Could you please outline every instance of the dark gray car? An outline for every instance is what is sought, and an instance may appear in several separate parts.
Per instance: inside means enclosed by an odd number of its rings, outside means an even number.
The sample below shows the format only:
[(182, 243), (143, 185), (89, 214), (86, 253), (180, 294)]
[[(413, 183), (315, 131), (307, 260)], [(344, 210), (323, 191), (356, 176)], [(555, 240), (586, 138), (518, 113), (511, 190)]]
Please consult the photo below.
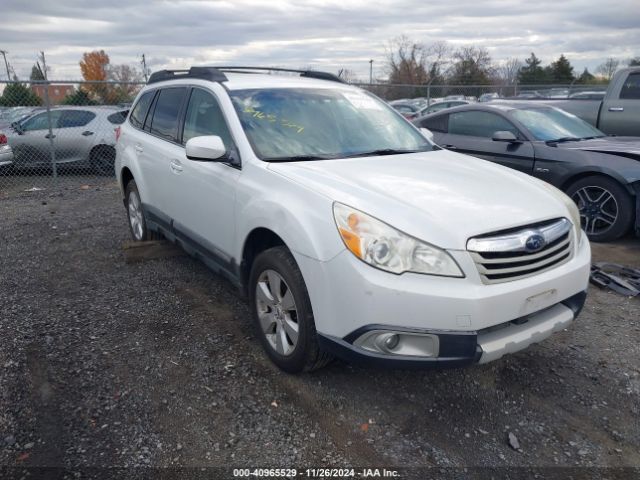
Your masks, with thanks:
[(583, 228), (593, 241), (608, 241), (621, 237), (635, 224), (636, 233), (640, 233), (640, 137), (616, 137), (608, 136), (577, 117), (554, 107), (538, 103), (501, 102), (485, 104), (473, 104), (450, 109), (416, 119), (413, 124), (432, 130), (436, 144), (448, 149), (486, 159), (529, 174), (546, 181), (567, 193), (580, 208)]

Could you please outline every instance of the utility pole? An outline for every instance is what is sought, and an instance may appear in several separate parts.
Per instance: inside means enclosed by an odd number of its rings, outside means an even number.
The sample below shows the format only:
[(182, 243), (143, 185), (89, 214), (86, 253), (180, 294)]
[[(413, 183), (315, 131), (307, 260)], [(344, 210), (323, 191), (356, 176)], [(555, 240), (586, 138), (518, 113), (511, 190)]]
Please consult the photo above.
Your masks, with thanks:
[(144, 79), (145, 77), (145, 82), (148, 81), (148, 70), (147, 70), (145, 54), (143, 52), (141, 62), (143, 71)]
[(54, 139), (53, 126), (51, 115), (51, 104), (49, 94), (49, 85), (47, 73), (47, 69), (45, 55), (44, 51), (41, 51), (41, 56), (44, 79), (43, 88), (44, 86), (44, 96), (47, 115), (48, 123), (48, 135), (45, 136), (49, 141), (51, 163), (54, 180), (57, 181), (57, 167), (55, 147)]
[(46, 81), (48, 80), (47, 73), (47, 69), (45, 55), (43, 51), (41, 51), (41, 58), (43, 66), (42, 67), (42, 71), (44, 78), (45, 82)]
[(369, 60), (370, 66), (370, 84), (373, 84), (373, 77), (372, 73), (373, 69), (373, 64), (374, 60), (372, 59)]
[(9, 67), (6, 56), (9, 52), (4, 50), (0, 50), (0, 54), (3, 56), (7, 74), (7, 78), (10, 82), (11, 79)]

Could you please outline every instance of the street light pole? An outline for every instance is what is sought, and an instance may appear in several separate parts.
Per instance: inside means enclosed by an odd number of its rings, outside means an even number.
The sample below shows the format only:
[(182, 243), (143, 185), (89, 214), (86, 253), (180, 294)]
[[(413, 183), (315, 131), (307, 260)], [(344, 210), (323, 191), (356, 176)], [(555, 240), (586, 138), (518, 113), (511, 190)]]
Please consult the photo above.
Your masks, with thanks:
[(373, 74), (372, 76), (373, 62), (375, 60), (371, 59), (369, 60), (370, 66), (370, 82), (368, 83), (372, 84), (373, 82)]

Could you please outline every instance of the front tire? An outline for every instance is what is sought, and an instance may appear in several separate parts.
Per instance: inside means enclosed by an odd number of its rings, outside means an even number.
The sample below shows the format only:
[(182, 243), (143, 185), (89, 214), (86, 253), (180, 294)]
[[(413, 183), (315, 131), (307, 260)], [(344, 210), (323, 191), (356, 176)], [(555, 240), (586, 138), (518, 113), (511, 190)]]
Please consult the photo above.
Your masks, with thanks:
[(580, 179), (569, 186), (566, 194), (571, 197), (578, 207), (581, 219), (581, 225), (591, 241), (604, 242), (616, 240), (628, 232), (633, 221), (634, 213), (634, 206), (633, 197), (616, 181), (605, 176), (595, 175)]
[(135, 241), (141, 241), (152, 240), (153, 235), (151, 231), (148, 230), (143, 208), (136, 182), (134, 180), (130, 180), (125, 189), (125, 197), (130, 231), (132, 236)]
[(266, 250), (259, 254), (253, 263), (250, 275), (248, 289), (255, 327), (259, 338), (269, 358), (281, 369), (290, 373), (316, 370), (326, 365), (333, 358), (319, 348), (311, 304), (303, 277), (290, 251), (284, 245)]

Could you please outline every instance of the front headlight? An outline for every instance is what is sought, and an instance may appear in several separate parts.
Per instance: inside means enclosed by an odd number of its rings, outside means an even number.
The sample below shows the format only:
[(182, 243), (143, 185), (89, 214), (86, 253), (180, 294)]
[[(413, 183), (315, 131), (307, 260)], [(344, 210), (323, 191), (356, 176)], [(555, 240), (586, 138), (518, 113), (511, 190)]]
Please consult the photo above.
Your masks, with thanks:
[(446, 251), (405, 234), (386, 224), (360, 211), (339, 203), (334, 203), (333, 208), (335, 221), (340, 235), (346, 246), (356, 257), (377, 268), (397, 274), (407, 272), (456, 277), (465, 277), (454, 260)]

